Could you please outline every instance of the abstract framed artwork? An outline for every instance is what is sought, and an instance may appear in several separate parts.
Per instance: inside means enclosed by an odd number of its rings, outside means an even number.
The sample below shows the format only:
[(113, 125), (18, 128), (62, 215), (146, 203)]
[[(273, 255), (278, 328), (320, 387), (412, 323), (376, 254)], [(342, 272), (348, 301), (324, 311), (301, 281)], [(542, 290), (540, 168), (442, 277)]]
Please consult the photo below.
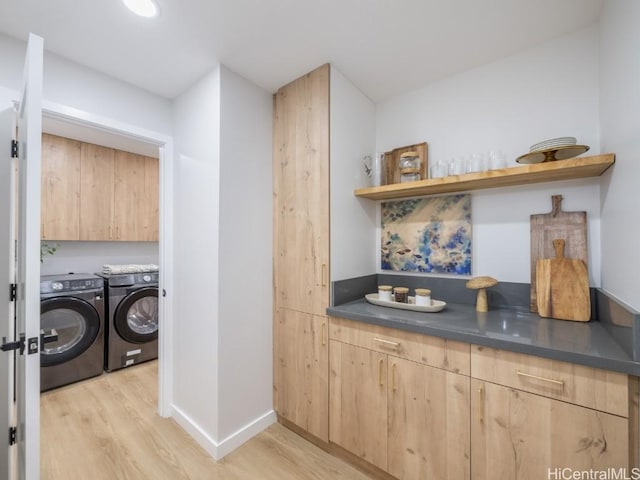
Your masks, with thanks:
[(471, 196), (466, 194), (429, 198), (425, 198), (388, 202), (383, 202), (381, 208), (381, 229), (382, 233), (381, 252), (381, 269), (386, 270), (412, 272), (467, 275), (471, 274), (472, 247)]

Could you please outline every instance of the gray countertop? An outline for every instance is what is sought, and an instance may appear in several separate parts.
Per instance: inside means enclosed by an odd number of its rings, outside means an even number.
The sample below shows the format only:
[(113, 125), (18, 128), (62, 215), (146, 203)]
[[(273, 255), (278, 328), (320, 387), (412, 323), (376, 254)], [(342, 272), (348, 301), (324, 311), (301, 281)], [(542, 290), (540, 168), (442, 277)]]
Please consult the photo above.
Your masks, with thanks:
[(473, 305), (448, 303), (445, 309), (438, 313), (420, 313), (373, 305), (362, 299), (327, 308), (327, 315), (434, 336), (558, 360), (640, 376), (640, 362), (636, 362), (613, 338), (607, 329), (599, 321), (576, 322), (542, 318), (536, 314), (523, 309), (495, 309), (485, 313), (476, 312)]

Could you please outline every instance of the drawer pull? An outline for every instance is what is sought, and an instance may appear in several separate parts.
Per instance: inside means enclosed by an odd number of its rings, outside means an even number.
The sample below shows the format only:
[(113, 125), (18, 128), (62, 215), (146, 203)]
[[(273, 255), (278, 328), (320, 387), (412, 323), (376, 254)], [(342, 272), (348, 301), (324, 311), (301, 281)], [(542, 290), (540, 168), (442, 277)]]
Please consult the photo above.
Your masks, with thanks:
[(382, 339), (375, 337), (374, 337), (373, 341), (377, 342), (387, 345), (395, 349), (397, 349), (400, 347), (400, 343)]
[(384, 359), (382, 358), (379, 359), (378, 378), (378, 382), (380, 386), (383, 386), (382, 376), (383, 366)]
[(534, 379), (551, 383), (559, 386), (564, 389), (564, 381), (562, 380), (557, 380), (544, 377), (526, 373), (518, 370), (516, 370), (516, 375)]
[(326, 280), (327, 274), (327, 265), (323, 263), (321, 266), (321, 286), (323, 287), (327, 286), (327, 278)]
[(478, 412), (477, 412), (480, 424), (481, 423), (483, 423), (484, 419), (484, 390), (482, 386), (481, 385), (478, 389)]
[(322, 344), (324, 347), (327, 343), (327, 340), (326, 335), (327, 331), (326, 322), (323, 322), (322, 325), (322, 335), (321, 333), (322, 339)]

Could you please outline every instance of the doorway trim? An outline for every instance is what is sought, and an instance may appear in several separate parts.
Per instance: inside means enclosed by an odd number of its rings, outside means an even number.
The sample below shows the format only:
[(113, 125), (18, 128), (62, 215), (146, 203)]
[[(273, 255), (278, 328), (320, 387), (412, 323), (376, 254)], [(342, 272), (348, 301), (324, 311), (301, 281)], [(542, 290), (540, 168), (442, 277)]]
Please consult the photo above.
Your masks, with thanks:
[(173, 178), (174, 174), (173, 149), (173, 140), (170, 136), (113, 119), (94, 114), (54, 102), (43, 100), (42, 116), (103, 131), (112, 134), (157, 145), (159, 152), (159, 260), (161, 267), (159, 274), (159, 318), (162, 322), (162, 326), (159, 330), (158, 405), (158, 414), (163, 417), (171, 417), (173, 379), (173, 342), (172, 344), (174, 322), (173, 295), (174, 248), (173, 227)]

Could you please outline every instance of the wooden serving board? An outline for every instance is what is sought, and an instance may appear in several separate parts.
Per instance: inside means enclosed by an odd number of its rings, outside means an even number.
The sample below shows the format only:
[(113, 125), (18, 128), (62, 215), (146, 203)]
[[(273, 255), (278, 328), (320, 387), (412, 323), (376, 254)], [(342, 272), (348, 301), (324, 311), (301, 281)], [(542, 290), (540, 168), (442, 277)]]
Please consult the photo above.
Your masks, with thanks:
[(565, 212), (561, 210), (562, 195), (553, 195), (552, 200), (552, 212), (545, 214), (535, 214), (530, 216), (531, 234), (531, 267), (530, 312), (539, 312), (536, 297), (536, 266), (538, 260), (554, 258), (553, 240), (560, 239), (565, 240), (565, 258), (582, 260), (587, 265), (587, 217), (586, 212)]
[(556, 254), (555, 258), (542, 259), (538, 260), (536, 265), (537, 305), (540, 316), (547, 318), (553, 318), (576, 321), (590, 321), (591, 311), (587, 266), (585, 262), (579, 259), (569, 259), (564, 257), (565, 241), (557, 238), (553, 243)]
[(397, 148), (389, 152), (385, 152), (384, 164), (382, 172), (381, 185), (384, 185), (400, 183), (400, 174), (399, 167), (400, 155), (406, 152), (412, 151), (416, 151), (421, 159), (420, 174), (423, 180), (428, 178), (428, 150), (427, 143), (423, 141), (423, 143)]

